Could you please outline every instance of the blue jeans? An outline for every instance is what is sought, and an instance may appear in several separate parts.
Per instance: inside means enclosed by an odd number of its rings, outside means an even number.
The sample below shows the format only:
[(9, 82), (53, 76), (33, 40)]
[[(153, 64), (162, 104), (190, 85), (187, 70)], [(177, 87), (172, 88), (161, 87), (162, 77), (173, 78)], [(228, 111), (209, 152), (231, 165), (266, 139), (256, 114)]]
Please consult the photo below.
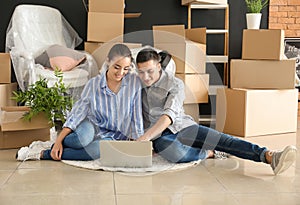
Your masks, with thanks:
[[(99, 141), (101, 139), (96, 139), (94, 138), (95, 132), (94, 126), (88, 120), (84, 120), (77, 128), (77, 129), (66, 136), (63, 141), (63, 148), (62, 160), (92, 160), (100, 158)], [(42, 159), (47, 160), (52, 160), (52, 158), (50, 154), (51, 152), (51, 148), (50, 150), (46, 150), (44, 151)]]
[(188, 127), (175, 134), (173, 134), (168, 128), (163, 132), (161, 136), (153, 141), (153, 145), (154, 151), (158, 153), (163, 157), (168, 160), (172, 162), (187, 162), (202, 159), (206, 159), (207, 157), (208, 150), (215, 150), (225, 152), (232, 155), (236, 156), (240, 158), (251, 160), (258, 162), (262, 162), (266, 163), (265, 154), (267, 148), (259, 146), (232, 136), (227, 134), (222, 133), (210, 128), (204, 126), (198, 125), (194, 125), (189, 127)]

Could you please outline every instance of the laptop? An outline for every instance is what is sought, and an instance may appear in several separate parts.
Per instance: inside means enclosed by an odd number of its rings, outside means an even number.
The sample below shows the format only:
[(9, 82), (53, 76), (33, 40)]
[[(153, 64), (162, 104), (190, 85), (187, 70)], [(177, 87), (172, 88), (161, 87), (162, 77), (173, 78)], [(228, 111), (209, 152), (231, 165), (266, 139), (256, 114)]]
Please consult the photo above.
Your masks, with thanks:
[(100, 161), (103, 166), (112, 167), (140, 168), (151, 167), (152, 165), (152, 141), (124, 141), (104, 140), (100, 140)]

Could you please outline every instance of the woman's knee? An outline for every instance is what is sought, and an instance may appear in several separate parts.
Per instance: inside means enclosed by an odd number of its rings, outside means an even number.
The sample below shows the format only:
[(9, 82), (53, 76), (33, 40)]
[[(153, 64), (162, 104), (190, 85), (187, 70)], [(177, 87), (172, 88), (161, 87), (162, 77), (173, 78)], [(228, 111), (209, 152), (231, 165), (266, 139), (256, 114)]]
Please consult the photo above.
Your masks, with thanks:
[(84, 147), (91, 143), (94, 139), (95, 132), (94, 127), (90, 121), (86, 120), (82, 122), (75, 131), (82, 146)]

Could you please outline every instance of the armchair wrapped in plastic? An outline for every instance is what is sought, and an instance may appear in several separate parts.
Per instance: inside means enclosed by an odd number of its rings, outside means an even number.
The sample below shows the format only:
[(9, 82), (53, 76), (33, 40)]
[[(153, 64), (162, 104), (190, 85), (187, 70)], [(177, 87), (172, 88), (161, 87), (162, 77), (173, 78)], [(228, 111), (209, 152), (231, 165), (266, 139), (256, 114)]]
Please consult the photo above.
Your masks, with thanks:
[[(33, 83), (41, 77), (46, 78), (51, 86), (56, 80), (53, 70), (46, 69), (40, 64), (36, 63), (36, 58), (40, 56), (51, 46), (56, 45), (70, 49), (73, 49), (80, 44), (82, 40), (75, 31), (58, 10), (47, 6), (29, 5), (20, 5), (16, 7), (7, 30), (6, 39), (6, 52), (10, 52), (11, 57), (14, 69), (19, 86), (23, 91), (27, 89), (29, 85)], [(98, 73), (97, 65), (92, 56), (87, 53), (84, 53), (86, 59), (77, 66), (69, 71), (63, 72), (64, 83), (73, 88), (77, 88), (81, 87), (86, 83), (88, 79), (92, 77)]]

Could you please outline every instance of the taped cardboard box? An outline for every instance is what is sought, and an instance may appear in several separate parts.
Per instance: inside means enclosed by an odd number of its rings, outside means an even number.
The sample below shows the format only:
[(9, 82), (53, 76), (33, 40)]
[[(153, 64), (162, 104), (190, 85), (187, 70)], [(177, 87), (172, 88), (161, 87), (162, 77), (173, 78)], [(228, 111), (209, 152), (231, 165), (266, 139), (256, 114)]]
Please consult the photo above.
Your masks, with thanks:
[(17, 91), (17, 83), (10, 83), (8, 84), (0, 84), (0, 107), (7, 106), (15, 106), (17, 105), (16, 101), (11, 99), (12, 96), (13, 98), (13, 91)]
[(206, 73), (206, 28), (201, 28), (185, 29), (183, 25), (168, 25), (166, 26), (153, 26), (153, 30), (154, 46), (159, 49), (168, 51), (171, 55), (176, 65), (176, 73)]
[(296, 60), (291, 59), (278, 61), (272, 60), (244, 60), (235, 59), (231, 60), (230, 73), (230, 82), (231, 88), (249, 88), (272, 89), (291, 89), (295, 88), (296, 63)]
[(84, 50), (89, 53), (91, 54), (102, 45), (105, 43), (101, 42), (85, 42), (84, 45)]
[(182, 1), (182, 5), (188, 5), (192, 3), (197, 4), (208, 4), (217, 5), (222, 4), (220, 5), (225, 5), (227, 4), (227, 0), (182, 0), (181, 3)]
[(87, 41), (98, 42), (106, 42), (122, 37), (123, 39), (124, 21), (124, 13), (115, 13), (93, 12), (88, 12), (88, 16), (87, 35)]
[(284, 30), (276, 29), (245, 29), (243, 30), (242, 51), (242, 59), (255, 60), (281, 60), (285, 58), (284, 53)]
[(1, 72), (0, 79), (0, 83), (11, 83), (11, 65), (10, 54), (8, 53), (0, 53), (0, 74)]
[(209, 75), (207, 74), (178, 74), (177, 72), (176, 77), (177, 77), (183, 81), (185, 85), (185, 97), (184, 104), (204, 103), (208, 103), (208, 97), (209, 79)]
[(0, 149), (15, 148), (19, 148), (25, 146), (27, 146), (33, 141), (39, 140), (44, 141), (50, 140), (50, 127), (46, 116), (42, 113), (36, 116), (30, 121), (26, 121), (22, 119), (23, 114), (30, 109), (27, 107), (10, 106), (12, 107), (1, 107), (1, 116), (0, 139)]
[(273, 90), (243, 89), (217, 89), (216, 112), (216, 130), (236, 136), (246, 137), (293, 132), (297, 132), (297, 117), (298, 95), (298, 90), (296, 89)]
[(195, 103), (191, 104), (184, 104), (183, 107), (186, 115), (190, 115), (194, 120), (197, 123), (199, 123), (200, 112), (199, 111), (199, 105), (198, 103)]

